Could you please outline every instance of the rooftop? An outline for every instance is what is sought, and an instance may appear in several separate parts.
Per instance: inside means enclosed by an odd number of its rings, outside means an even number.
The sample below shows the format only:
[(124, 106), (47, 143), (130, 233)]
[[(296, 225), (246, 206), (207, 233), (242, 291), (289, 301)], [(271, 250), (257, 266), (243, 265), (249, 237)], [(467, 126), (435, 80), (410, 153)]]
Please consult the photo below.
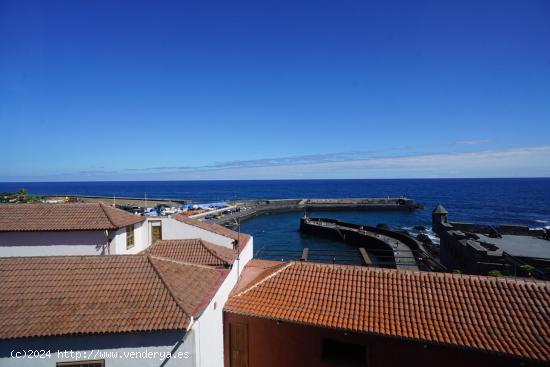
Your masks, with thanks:
[(501, 250), (514, 256), (518, 256), (542, 258), (546, 258), (550, 259), (550, 241), (532, 236), (516, 235), (504, 235), (500, 238), (492, 238), (482, 234), (477, 234), (480, 241), (490, 243), (496, 245)]
[(366, 333), (448, 345), (514, 356), (534, 360), (550, 361), (550, 283), (541, 281), (401, 270), (299, 262), (277, 262), (252, 260), (244, 270), (241, 281), (224, 307), (227, 312), (250, 316), (362, 333)]
[(117, 229), (129, 225), (141, 222), (145, 220), (145, 218), (133, 215), (122, 210), (110, 207), (101, 203), (69, 203), (67, 204), (12, 204), (0, 205), (0, 232), (13, 231), (53, 231), (76, 230), (102, 230)]
[(444, 205), (438, 204), (435, 209), (434, 209), (432, 213), (437, 214), (448, 214), (448, 211), (442, 206)]
[(145, 331), (179, 330), (184, 331), (189, 327), (192, 318), (198, 318), (227, 274), (227, 270), (218, 269), (140, 255), (107, 255), (103, 256), (81, 256), (0, 258), (0, 339), (95, 333), (119, 333)]
[(240, 241), (239, 246), (239, 252), (241, 252), (247, 244), (251, 237), (251, 236), (245, 233), (239, 233), (230, 229), (220, 225), (197, 220), (186, 216), (182, 214), (174, 214), (173, 219), (177, 220), (183, 223), (197, 227), (217, 234), (231, 239)]
[(166, 258), (179, 261), (196, 264), (212, 266), (222, 266), (226, 267), (232, 265), (237, 256), (237, 252), (232, 249), (210, 243), (201, 239), (189, 239), (185, 240), (161, 240), (157, 241), (144, 252), (150, 255), (157, 257)]

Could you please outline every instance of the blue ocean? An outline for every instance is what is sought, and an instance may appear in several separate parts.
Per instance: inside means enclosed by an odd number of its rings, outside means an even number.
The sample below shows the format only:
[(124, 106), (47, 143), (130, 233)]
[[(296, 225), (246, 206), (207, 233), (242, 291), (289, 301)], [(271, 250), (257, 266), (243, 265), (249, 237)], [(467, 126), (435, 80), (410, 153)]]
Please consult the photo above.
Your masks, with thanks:
[[(345, 211), (312, 213), (308, 215), (326, 216), (350, 222), (372, 225), (383, 223), (395, 228), (411, 229), (415, 226), (431, 227), (431, 211), (440, 202), (449, 210), (449, 220), (475, 222), (490, 224), (521, 224), (534, 228), (550, 226), (550, 178), (500, 178), (496, 179), (406, 179), (332, 180), (272, 180), (250, 181), (158, 181), (136, 182), (94, 182), (0, 183), (0, 191), (15, 191), (23, 187), (33, 194), (54, 195), (85, 195), (142, 197), (147, 193), (148, 198), (171, 198), (190, 199), (197, 203), (241, 199), (316, 198), (386, 197), (407, 196), (424, 205), (425, 209), (412, 212), (379, 212)], [(242, 223), (241, 230), (255, 236), (255, 250), (273, 253), (279, 250), (283, 252), (298, 251), (305, 247), (332, 250), (353, 250), (344, 244), (305, 236), (297, 232), (300, 217), (304, 214), (294, 212), (258, 217)]]

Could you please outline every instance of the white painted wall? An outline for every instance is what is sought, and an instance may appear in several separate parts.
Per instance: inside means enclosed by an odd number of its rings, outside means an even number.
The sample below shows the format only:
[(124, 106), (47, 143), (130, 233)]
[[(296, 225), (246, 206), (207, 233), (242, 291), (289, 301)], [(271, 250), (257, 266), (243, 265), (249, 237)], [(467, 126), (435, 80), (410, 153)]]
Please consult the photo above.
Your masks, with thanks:
[(149, 245), (147, 226), (147, 222), (142, 222), (134, 225), (134, 246), (128, 250), (126, 247), (126, 242), (127, 236), (126, 227), (119, 229), (115, 232), (114, 231), (114, 236), (111, 242), (110, 251), (111, 254), (136, 254), (146, 249)]
[(233, 240), (230, 238), (184, 223), (171, 218), (163, 218), (163, 239), (193, 239), (200, 238), (211, 243), (230, 248), (232, 248)]
[[(89, 335), (81, 335), (58, 337), (28, 338), (17, 340), (0, 340), (0, 367), (9, 366), (18, 367), (45, 366), (50, 367), (55, 366), (56, 362), (61, 362), (82, 360), (105, 359), (105, 367), (127, 367), (134, 366), (157, 367), (163, 366), (168, 367), (175, 366), (188, 367), (196, 365), (195, 344), (195, 337), (192, 332), (186, 335), (182, 332), (144, 332), (140, 333)], [(16, 352), (25, 350), (51, 350), (50, 358), (18, 358), (12, 357), (12, 351)], [(57, 353), (58, 350), (63, 351), (75, 352), (75, 357), (71, 358)], [(165, 359), (169, 352), (175, 355), (179, 354), (180, 358)], [(148, 359), (146, 353), (150, 353)]]
[(253, 258), (254, 251), (253, 249), (254, 245), (253, 242), (253, 238), (251, 235), (250, 238), (246, 246), (241, 252), (239, 256), (239, 276), (248, 262), (249, 261)]
[(33, 256), (78, 255), (98, 255), (106, 252), (107, 236), (103, 229), (98, 231), (59, 231), (37, 232), (0, 232), (0, 256), (4, 257), (15, 256)]
[(245, 249), (241, 252), (239, 262), (232, 267), (228, 275), (210, 302), (201, 315), (197, 319), (193, 327), (193, 331), (195, 335), (195, 344), (197, 360), (196, 367), (216, 367), (224, 365), (224, 355), (223, 351), (224, 345), (223, 334), (223, 309), (230, 293), (237, 283), (243, 268), (252, 257), (253, 251), (252, 237)]

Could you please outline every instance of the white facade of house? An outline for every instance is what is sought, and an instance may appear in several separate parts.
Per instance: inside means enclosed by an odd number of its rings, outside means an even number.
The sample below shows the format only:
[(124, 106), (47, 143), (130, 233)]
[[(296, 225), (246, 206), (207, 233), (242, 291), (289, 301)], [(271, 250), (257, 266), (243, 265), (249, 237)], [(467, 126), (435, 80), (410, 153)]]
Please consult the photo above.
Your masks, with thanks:
[(52, 256), (75, 255), (99, 255), (107, 252), (108, 233), (104, 230), (97, 230), (93, 231), (49, 231), (9, 232), (0, 232), (0, 257), (23, 256)]
[(212, 243), (229, 248), (233, 248), (233, 239), (211, 232), (207, 230), (166, 217), (150, 217), (143, 222), (134, 224), (134, 245), (127, 249), (127, 228), (123, 227), (116, 230), (66, 231), (34, 231), (24, 232), (20, 231), (6, 232), (0, 232), (0, 257), (21, 256), (53, 256), (76, 255), (127, 254), (136, 254), (144, 250), (153, 244), (152, 231), (152, 226), (161, 226), (162, 239), (195, 239), (199, 238)]
[(171, 218), (163, 218), (163, 239), (169, 240), (172, 239), (193, 239), (200, 238), (211, 243), (230, 248), (233, 248), (233, 239), (209, 231), (198, 227), (181, 222)]
[(147, 221), (139, 223), (134, 224), (133, 230), (134, 234), (134, 244), (131, 248), (127, 248), (127, 231), (126, 227), (121, 228), (113, 232), (111, 236), (110, 249), (110, 254), (136, 254), (146, 249), (150, 245), (150, 241), (148, 239), (148, 230)]
[(249, 243), (239, 256), (239, 264), (235, 263), (230, 272), (222, 284), (213, 298), (205, 309), (203, 313), (196, 321), (192, 329), (194, 336), (197, 360), (195, 366), (200, 367), (216, 367), (224, 365), (223, 314), (223, 309), (228, 299), (230, 293), (237, 283), (243, 268), (252, 258), (253, 250), (252, 237)]
[(82, 255), (123, 254), (134, 254), (144, 250), (148, 246), (145, 222), (134, 224), (134, 246), (128, 249), (126, 243), (126, 226), (116, 230), (54, 231), (24, 231), (0, 232), (0, 257), (23, 256), (49, 256)]

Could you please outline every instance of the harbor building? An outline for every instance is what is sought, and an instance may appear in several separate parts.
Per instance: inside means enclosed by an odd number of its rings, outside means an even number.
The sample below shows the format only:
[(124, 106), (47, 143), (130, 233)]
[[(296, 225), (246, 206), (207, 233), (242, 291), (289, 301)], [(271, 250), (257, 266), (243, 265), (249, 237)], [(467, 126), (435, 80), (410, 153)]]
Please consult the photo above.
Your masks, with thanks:
[(443, 364), (450, 367), (475, 366), (546, 366), (550, 358), (550, 286), (548, 282), (529, 279), (493, 277), (303, 262), (282, 262), (263, 260), (252, 260), (247, 266), (240, 281), (225, 306), (224, 322), (225, 367), (314, 366), (405, 366), (438, 367)]
[(550, 234), (548, 230), (542, 229), (531, 229), (525, 226), (515, 225), (502, 225), (495, 227), (487, 225), (459, 222), (449, 222), (448, 211), (440, 204), (432, 212), (432, 229), (440, 238), (440, 262), (450, 270), (460, 271), (469, 274), (486, 274), (492, 271), (497, 271), (503, 275), (522, 276), (532, 276), (542, 279), (550, 279)]

